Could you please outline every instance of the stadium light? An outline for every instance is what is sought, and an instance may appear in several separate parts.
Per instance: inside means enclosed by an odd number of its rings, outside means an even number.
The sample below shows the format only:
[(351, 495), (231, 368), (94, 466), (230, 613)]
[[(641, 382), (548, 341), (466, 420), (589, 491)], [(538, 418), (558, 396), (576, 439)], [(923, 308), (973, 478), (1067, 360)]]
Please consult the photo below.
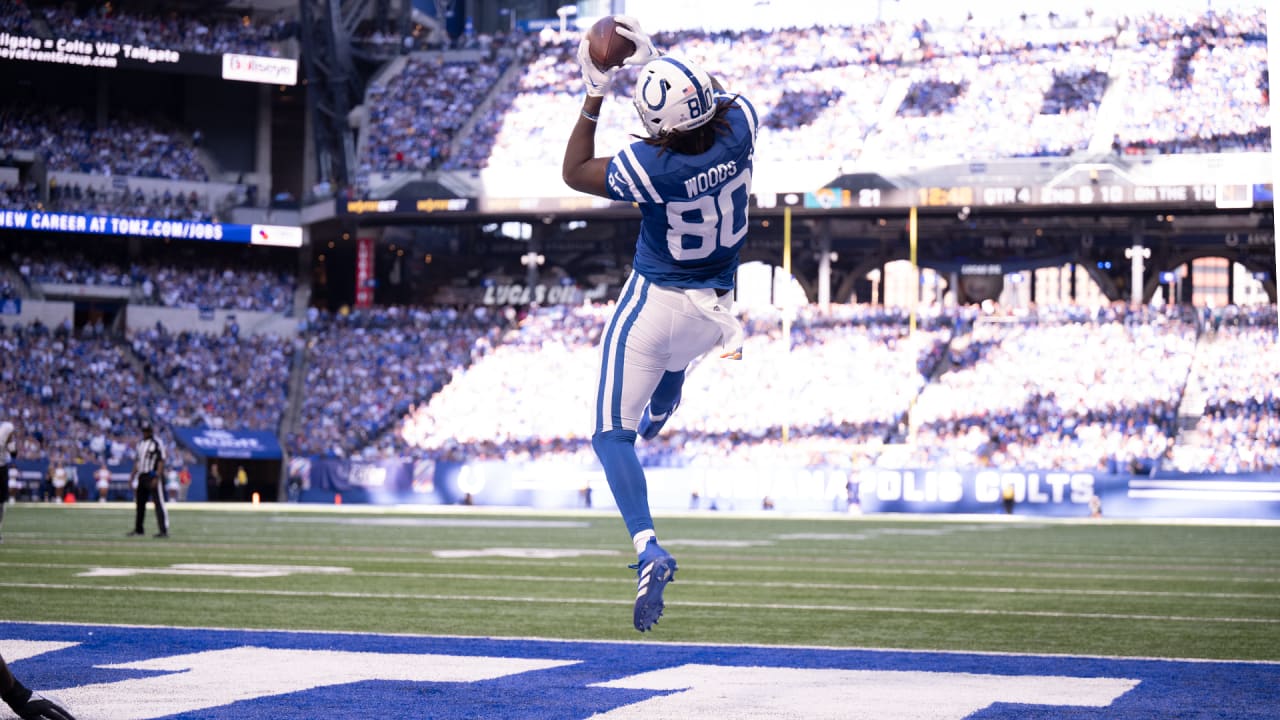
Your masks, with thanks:
[(578, 10), (575, 5), (565, 5), (557, 8), (556, 12), (559, 17), (560, 23), (559, 32), (562, 37), (567, 31), (567, 17), (571, 15), (577, 16)]
[(1125, 248), (1125, 256), (1131, 260), (1131, 305), (1135, 307), (1141, 305), (1143, 290), (1143, 275), (1145, 268), (1145, 259), (1151, 258), (1151, 249), (1143, 246), (1139, 240), (1135, 239), (1134, 244), (1129, 248)]

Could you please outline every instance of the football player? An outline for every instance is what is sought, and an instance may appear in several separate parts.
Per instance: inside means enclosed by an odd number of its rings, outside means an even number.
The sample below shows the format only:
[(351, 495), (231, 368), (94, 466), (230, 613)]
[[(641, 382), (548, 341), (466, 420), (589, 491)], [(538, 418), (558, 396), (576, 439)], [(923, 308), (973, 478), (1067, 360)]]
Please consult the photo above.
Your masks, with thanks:
[(695, 359), (714, 350), (728, 359), (740, 357), (743, 332), (732, 312), (732, 295), (740, 251), (746, 235), (757, 119), (753, 105), (740, 95), (730, 95), (697, 63), (672, 55), (660, 55), (634, 18), (615, 16), (617, 32), (632, 41), (637, 49), (623, 64), (642, 65), (632, 96), (646, 136), (610, 156), (596, 156), (595, 133), (605, 94), (617, 69), (601, 70), (590, 60), (588, 39), (581, 40), (577, 56), (587, 94), (565, 150), (562, 172), (566, 185), (581, 192), (639, 205), (642, 221), (631, 273), (602, 336), (592, 444), (638, 555), (638, 585), (633, 617), (636, 630), (647, 632), (663, 613), (663, 591), (678, 569), (675, 559), (658, 544), (648, 500), (645, 475), (634, 448), (637, 436), (653, 439), (679, 404), (686, 370)]
[(73, 716), (55, 702), (44, 696), (27, 688), (13, 676), (2, 656), (0, 656), (0, 696), (18, 716), (24, 720), (74, 720)]

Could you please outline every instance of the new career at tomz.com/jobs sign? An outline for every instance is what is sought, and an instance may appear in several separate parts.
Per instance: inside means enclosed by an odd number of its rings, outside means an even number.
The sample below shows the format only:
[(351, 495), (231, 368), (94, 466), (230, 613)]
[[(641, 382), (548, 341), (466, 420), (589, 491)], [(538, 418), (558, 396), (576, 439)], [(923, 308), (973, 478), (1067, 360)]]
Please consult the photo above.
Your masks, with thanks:
[(295, 226), (251, 225), (145, 218), (140, 218), (64, 213), (48, 213), (13, 210), (0, 210), (0, 229), (43, 231), (213, 241), (285, 247), (301, 247), (303, 238), (302, 228)]

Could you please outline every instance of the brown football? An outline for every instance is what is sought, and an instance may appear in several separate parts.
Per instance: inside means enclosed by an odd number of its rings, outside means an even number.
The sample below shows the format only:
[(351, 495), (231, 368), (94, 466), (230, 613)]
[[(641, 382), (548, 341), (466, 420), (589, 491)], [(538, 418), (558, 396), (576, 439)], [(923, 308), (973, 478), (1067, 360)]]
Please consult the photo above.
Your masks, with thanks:
[(589, 55), (598, 68), (604, 70), (622, 65), (624, 60), (635, 52), (636, 48), (634, 43), (616, 32), (617, 25), (612, 16), (605, 16), (593, 24), (587, 34), (588, 41)]

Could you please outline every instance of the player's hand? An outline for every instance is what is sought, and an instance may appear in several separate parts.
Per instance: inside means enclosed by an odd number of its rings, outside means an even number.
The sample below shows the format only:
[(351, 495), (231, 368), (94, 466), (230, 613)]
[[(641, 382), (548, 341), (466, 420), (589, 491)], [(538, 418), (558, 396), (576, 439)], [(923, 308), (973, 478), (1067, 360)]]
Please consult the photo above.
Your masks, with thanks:
[(590, 58), (588, 39), (584, 36), (580, 42), (577, 53), (577, 57), (582, 73), (587, 95), (593, 97), (603, 97), (613, 79), (617, 68), (611, 68), (607, 70), (600, 70)]
[(23, 704), (12, 709), (24, 720), (76, 720), (70, 713), (53, 701), (37, 692), (33, 692), (28, 700)]
[(613, 15), (617, 34), (631, 41), (637, 50), (623, 61), (623, 65), (643, 65), (660, 55), (649, 35), (641, 29), (639, 21), (635, 18), (623, 15)]

